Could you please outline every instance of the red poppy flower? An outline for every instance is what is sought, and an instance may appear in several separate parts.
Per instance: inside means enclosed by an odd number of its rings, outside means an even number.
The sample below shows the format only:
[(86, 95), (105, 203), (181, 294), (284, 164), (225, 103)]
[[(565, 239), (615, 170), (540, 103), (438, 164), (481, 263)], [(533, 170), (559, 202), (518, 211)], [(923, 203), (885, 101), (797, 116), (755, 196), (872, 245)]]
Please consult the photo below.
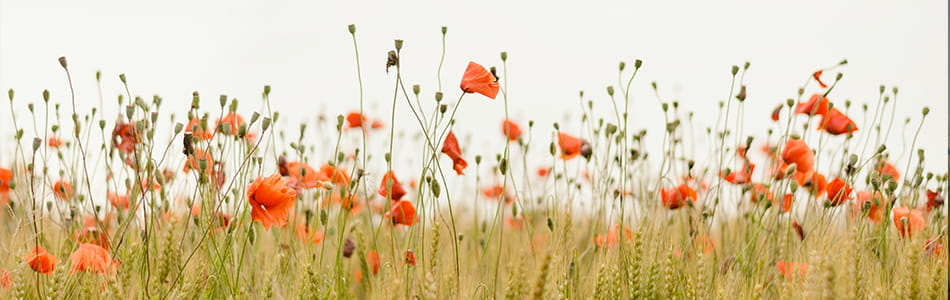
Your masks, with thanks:
[(924, 215), (920, 210), (914, 209), (910, 209), (905, 206), (898, 206), (893, 208), (892, 212), (893, 216), (893, 222), (897, 231), (902, 238), (910, 238), (914, 233), (923, 229), (926, 225)]
[(350, 182), (350, 178), (347, 171), (345, 169), (332, 166), (328, 164), (324, 164), (324, 165), (320, 167), (320, 172), (324, 175), (320, 176), (324, 178), (328, 178), (332, 183), (338, 186), (345, 188), (349, 186)]
[(684, 183), (674, 188), (668, 189), (664, 188), (660, 188), (661, 201), (663, 206), (669, 209), (677, 209), (688, 204), (687, 200), (694, 202), (698, 200), (697, 192)]
[(213, 173), (214, 166), (215, 162), (211, 153), (205, 151), (200, 148), (194, 148), (193, 153), (188, 155), (186, 162), (183, 168), (183, 172), (187, 173), (193, 170), (200, 170), (202, 165), (202, 160), (204, 163), (205, 171), (209, 174)]
[[(606, 234), (599, 234), (594, 238), (594, 242), (597, 246), (602, 247), (610, 247), (616, 245), (620, 240), (620, 225), (616, 224), (610, 228)], [(632, 230), (628, 227), (625, 226), (623, 232), (624, 230), (624, 237), (628, 240), (633, 240), (633, 235)]]
[(297, 193), (287, 185), (286, 181), (278, 174), (274, 174), (269, 177), (258, 177), (250, 186), (247, 191), (251, 212), (252, 220), (261, 222), (265, 229), (268, 229), (272, 226), (282, 227), (286, 225), (288, 216), (294, 206)]
[(727, 176), (724, 171), (719, 174), (725, 180), (733, 184), (745, 184), (750, 182), (751, 178), (755, 165), (750, 163), (745, 163), (741, 170), (731, 171)]
[(107, 195), (108, 199), (113, 207), (120, 209), (127, 210), (129, 209), (129, 195), (120, 195), (112, 192), (108, 192)]
[(540, 167), (537, 169), (537, 173), (539, 177), (545, 177), (550, 173), (551, 169), (550, 167)]
[(189, 122), (185, 129), (185, 133), (192, 133), (193, 138), (200, 140), (209, 140), (212, 136), (212, 132), (206, 128), (202, 126), (200, 120), (197, 118), (192, 118)]
[(453, 168), (458, 175), (463, 175), (463, 170), (467, 167), (467, 163), (461, 156), (461, 151), (456, 137), (452, 131), (449, 131), (448, 135), (447, 135), (442, 147), (441, 152), (445, 154), (450, 157), (453, 161)]
[(928, 211), (930, 211), (938, 207), (944, 205), (945, 201), (944, 197), (939, 193), (928, 189), (926, 192), (926, 196), (927, 200), (926, 207)]
[(561, 150), (561, 159), (567, 161), (572, 159), (578, 155), (582, 155), (585, 159), (589, 159), (592, 154), (592, 150), (589, 143), (583, 139), (575, 137), (565, 133), (558, 133), (558, 144)]
[(809, 267), (808, 263), (789, 262), (783, 261), (776, 261), (776, 267), (780, 273), (786, 277), (787, 279), (791, 279), (797, 276), (800, 278), (804, 278), (807, 273)]
[(702, 248), (704, 254), (712, 254), (715, 249), (715, 241), (707, 235), (699, 234), (694, 239), (694, 245), (698, 248)]
[(821, 88), (828, 88), (828, 85), (827, 85), (822, 81), (820, 77), (822, 76), (823, 72), (823, 70), (819, 70), (813, 73), (813, 78), (817, 81)]
[(828, 110), (830, 106), (829, 100), (821, 94), (813, 94), (806, 103), (798, 103), (796, 107), (795, 113), (800, 114), (804, 114), (812, 116), (817, 115), (824, 115)]
[(59, 259), (47, 252), (45, 248), (37, 244), (32, 251), (25, 257), (25, 260), (34, 271), (47, 275), (51, 275)]
[(894, 165), (889, 162), (882, 160), (876, 169), (877, 172), (883, 175), (890, 175), (893, 180), (899, 182), (900, 180), (900, 174)]
[(501, 184), (496, 184), (496, 185), (485, 188), (482, 191), (483, 195), (488, 198), (493, 199), (500, 199), (504, 198), (505, 204), (510, 204), (514, 202), (514, 198)]
[(495, 99), (499, 91), (500, 87), (494, 75), (482, 66), (474, 62), (470, 62), (465, 71), (462, 79), (460, 85), (461, 90), (466, 93), (478, 93), (492, 99)]
[(371, 271), (373, 274), (377, 274), (379, 272), (380, 266), (380, 256), (378, 252), (374, 250), (372, 250), (367, 253), (367, 262), (369, 266)]
[(242, 116), (233, 112), (226, 115), (222, 118), (218, 120), (216, 124), (216, 128), (222, 130), (224, 134), (233, 136), (240, 134), (240, 130), (242, 126), (244, 126), (245, 122)]
[(111, 247), (108, 238), (108, 234), (102, 231), (94, 224), (88, 224), (84, 227), (76, 231), (74, 235), (75, 240), (79, 243), (86, 243), (95, 244), (105, 248)]
[(415, 223), (416, 210), (413, 204), (406, 200), (400, 200), (393, 203), (389, 216), (392, 218), (393, 225), (400, 224), (410, 226)]
[(0, 204), (4, 204), (8, 203), (9, 198), (10, 184), (13, 178), (12, 170), (3, 168), (0, 168)]
[(70, 183), (64, 180), (60, 180), (54, 183), (53, 188), (54, 195), (57, 199), (66, 201), (72, 199), (74, 193), (73, 188)]
[(402, 186), (392, 171), (388, 171), (384, 176), (381, 181), (379, 188), (377, 192), (379, 195), (391, 200), (396, 201), (400, 200), (406, 193), (405, 189)]
[(135, 147), (140, 141), (133, 124), (126, 123), (120, 118), (117, 122), (113, 130), (112, 137), (112, 143), (114, 147), (126, 153), (130, 153), (134, 151)]
[(760, 183), (756, 183), (751, 186), (750, 190), (751, 198), (751, 202), (756, 203), (760, 200), (765, 200), (770, 202), (774, 201), (772, 192), (769, 187)]
[(809, 173), (813, 170), (814, 162), (814, 154), (812, 151), (804, 141), (799, 139), (789, 139), (786, 143), (781, 155), (783, 161), (787, 164), (796, 164), (796, 172), (803, 173)]
[[(361, 114), (362, 113), (356, 112), (352, 112), (346, 115), (347, 127), (348, 128), (352, 128), (363, 127), (363, 123), (367, 121), (366, 117)], [(380, 127), (383, 124), (379, 123)], [(373, 126), (371, 123), (371, 127)]]
[(71, 266), (70, 273), (74, 273), (78, 271), (88, 272), (102, 274), (110, 273), (115, 270), (116, 265), (107, 250), (102, 247), (92, 244), (84, 243), (79, 245), (79, 248), (70, 255)]
[(4, 269), (0, 269), (0, 288), (7, 290), (11, 289), (13, 285), (13, 275)]
[(58, 148), (64, 144), (64, 142), (58, 138), (56, 137), (49, 137), (48, 142), (48, 146), (54, 148)]
[(887, 204), (887, 199), (880, 192), (860, 191), (856, 195), (856, 199), (852, 202), (851, 217), (853, 218), (864, 212), (864, 209), (868, 209), (867, 212), (868, 219), (875, 224), (880, 224), (884, 217), (884, 211)]
[(502, 132), (506, 138), (510, 141), (517, 141), (521, 137), (522, 131), (519, 125), (509, 120), (504, 120), (502, 123)]
[(320, 186), (320, 182), (329, 180), (325, 173), (319, 172), (303, 162), (291, 162), (286, 164), (286, 168), (288, 172), (288, 176), (294, 179), (301, 188), (308, 189), (314, 188)]
[(816, 197), (822, 195), (826, 190), (827, 182), (826, 178), (823, 174), (813, 171), (809, 173), (803, 173), (797, 172), (794, 176), (795, 181), (801, 186), (810, 189), (808, 190), (816, 196)]
[(817, 129), (820, 130), (824, 129), (827, 132), (834, 135), (849, 134), (858, 130), (858, 128), (854, 121), (852, 120), (836, 108), (830, 108), (823, 117), (822, 120)]
[(832, 181), (828, 183), (826, 189), (829, 201), (832, 206), (837, 206), (846, 202), (852, 199), (851, 193), (854, 189), (839, 177), (835, 177)]
[(407, 249), (405, 252), (405, 257), (404, 262), (406, 265), (415, 266), (417, 261), (416, 256), (412, 250)]
[(792, 206), (794, 199), (794, 195), (790, 193), (786, 193), (782, 198), (782, 202), (780, 206), (781, 210), (786, 213), (791, 211)]
[(301, 240), (306, 243), (310, 243), (317, 244), (321, 243), (325, 235), (322, 231), (316, 230), (311, 228), (303, 223), (299, 223), (296, 228), (295, 232), (297, 237)]

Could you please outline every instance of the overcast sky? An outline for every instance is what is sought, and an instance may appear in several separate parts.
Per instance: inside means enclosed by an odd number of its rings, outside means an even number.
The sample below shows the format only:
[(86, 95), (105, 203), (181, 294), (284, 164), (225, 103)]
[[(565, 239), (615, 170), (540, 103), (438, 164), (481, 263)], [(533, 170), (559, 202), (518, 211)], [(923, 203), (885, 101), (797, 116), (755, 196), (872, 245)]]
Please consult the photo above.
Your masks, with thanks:
[[(0, 0), (0, 89), (14, 88), (22, 101), (39, 101), (42, 89), (52, 90), (54, 101), (67, 102), (68, 90), (56, 58), (67, 55), (76, 83), (80, 104), (88, 108), (98, 103), (94, 74), (103, 71), (103, 90), (109, 104), (122, 91), (116, 74), (127, 73), (133, 95), (162, 95), (171, 110), (186, 111), (192, 91), (200, 91), (210, 107), (220, 93), (241, 99), (246, 112), (257, 108), (263, 85), (273, 85), (273, 106), (293, 123), (314, 119), (320, 111), (332, 116), (358, 108), (353, 46), (345, 25), (356, 24), (368, 101), (375, 103), (372, 112), (387, 115), (394, 77), (383, 72), (385, 56), (395, 38), (406, 40), (401, 63), (408, 84), (421, 83), (426, 100), (435, 92), (440, 48), (440, 26), (448, 26), (447, 54), (442, 79), (448, 100), (458, 96), (458, 81), (468, 61), (500, 66), (499, 51), (509, 52), (508, 75), (512, 116), (519, 120), (535, 120), (546, 135), (552, 122), (574, 115), (566, 124), (578, 124), (578, 91), (584, 89), (599, 109), (609, 107), (604, 86), (617, 84), (617, 62), (643, 59), (644, 65), (633, 87), (632, 126), (650, 129), (653, 144), (659, 144), (663, 121), (649, 82), (657, 81), (663, 98), (679, 100), (706, 127), (716, 122), (716, 103), (728, 96), (731, 64), (753, 63), (746, 77), (749, 93), (745, 113), (746, 134), (764, 135), (769, 113), (775, 105), (796, 95), (796, 90), (812, 72), (846, 58), (851, 64), (824, 75), (829, 82), (837, 70), (846, 74), (831, 96), (833, 102), (849, 99), (856, 103), (877, 101), (878, 85), (900, 86), (897, 131), (906, 116), (917, 122), (923, 105), (931, 108), (919, 146), (927, 150), (930, 169), (943, 173), (947, 164), (948, 35), (947, 0), (889, 1), (570, 1), (570, 5), (554, 1), (340, 1), (332, 4), (327, 1), (66, 1)], [(477, 96), (465, 98), (457, 130), (474, 140), (495, 140), (502, 115), (501, 101)], [(903, 153), (902, 140), (909, 142), (911, 132), (892, 134), (891, 146), (896, 156)], [(4, 104), (0, 110), (0, 128), (6, 136), (12, 127), (6, 120), (10, 113)], [(480, 143), (467, 148), (466, 153), (489, 153), (490, 144)], [(415, 121), (402, 114), (398, 126), (413, 126)], [(870, 129), (856, 114), (859, 127)], [(608, 110), (598, 110), (606, 119)]]

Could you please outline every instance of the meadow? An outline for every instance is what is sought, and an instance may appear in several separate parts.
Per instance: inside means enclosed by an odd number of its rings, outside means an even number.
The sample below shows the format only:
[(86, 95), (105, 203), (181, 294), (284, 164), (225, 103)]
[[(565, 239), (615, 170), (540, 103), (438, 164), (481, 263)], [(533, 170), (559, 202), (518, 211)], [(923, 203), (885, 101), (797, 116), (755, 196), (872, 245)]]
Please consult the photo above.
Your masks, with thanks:
[[(354, 49), (353, 59), (360, 94), (351, 111), (314, 112), (319, 118), (289, 126), (279, 112), (298, 108), (271, 103), (271, 86), (263, 86), (260, 99), (251, 100), (194, 92), (187, 115), (175, 115), (161, 96), (139, 96), (129, 86), (135, 75), (111, 77), (96, 72), (94, 81), (119, 80), (125, 88), (113, 99), (80, 99), (73, 95), (7, 91), (12, 119), (0, 120), (5, 129), (0, 160), (0, 246), (0, 297), (23, 299), (495, 299), (948, 299), (947, 168), (927, 164), (923, 149), (894, 154), (891, 148), (915, 149), (929, 109), (922, 105), (918, 116), (895, 116), (899, 88), (879, 86), (879, 98), (853, 101), (835, 93), (849, 62), (843, 60), (801, 76), (803, 84), (770, 112), (747, 112), (742, 108), (749, 97), (744, 78), (752, 63), (724, 67), (721, 75), (731, 77), (728, 95), (718, 102), (719, 118), (714, 126), (698, 127), (689, 108), (662, 96), (654, 82), (655, 99), (631, 98), (632, 82), (650, 80), (637, 74), (650, 63), (632, 59), (617, 64), (617, 81), (603, 90), (578, 93), (576, 122), (544, 124), (510, 118), (507, 79), (508, 53), (501, 52), (496, 61), (445, 60), (444, 28), (437, 80), (427, 90), (403, 77), (400, 60), (404, 41), (396, 40), (390, 52), (364, 54), (371, 62), (361, 61), (356, 26), (348, 26)], [(507, 116), (484, 128), (455, 128), (455, 120), (469, 117), (462, 102), (489, 101)], [(637, 101), (659, 101), (666, 128), (661, 133), (634, 129), (631, 107)], [(362, 71), (381, 70), (384, 55), (392, 86), (363, 87)], [(383, 111), (370, 111), (362, 91), (372, 88), (393, 91)], [(65, 56), (58, 61), (70, 90), (75, 80), (93, 80), (91, 74), (72, 74)], [(465, 151), (476, 142), (502, 145), (489, 154)], [(443, 64), (468, 65), (463, 74), (442, 74)], [(890, 136), (906, 133), (905, 145), (885, 145)], [(661, 152), (647, 152), (648, 143), (661, 143)], [(77, 110), (77, 103), (97, 103), (88, 111)], [(608, 107), (609, 114), (595, 115), (594, 105)], [(744, 129), (740, 120), (753, 119), (756, 125)], [(104, 116), (107, 106), (119, 113)], [(397, 115), (398, 106), (412, 113)]]

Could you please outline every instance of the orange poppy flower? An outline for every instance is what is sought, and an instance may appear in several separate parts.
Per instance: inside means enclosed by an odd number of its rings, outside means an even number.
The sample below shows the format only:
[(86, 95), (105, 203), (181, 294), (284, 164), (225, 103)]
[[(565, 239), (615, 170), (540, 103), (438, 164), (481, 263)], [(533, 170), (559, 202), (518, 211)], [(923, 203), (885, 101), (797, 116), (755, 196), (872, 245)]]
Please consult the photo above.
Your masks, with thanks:
[(458, 175), (463, 175), (463, 170), (467, 167), (467, 163), (461, 156), (461, 151), (456, 137), (452, 131), (449, 131), (448, 135), (447, 135), (442, 147), (441, 152), (445, 154), (450, 157), (453, 161), (453, 168)]
[(707, 235), (699, 234), (694, 239), (694, 244), (697, 248), (701, 247), (703, 249), (703, 253), (709, 255), (707, 254), (712, 254), (715, 249), (715, 241)]
[(792, 206), (794, 199), (794, 195), (790, 193), (786, 193), (782, 198), (782, 202), (780, 206), (781, 210), (786, 213), (791, 211)]
[(515, 217), (510, 216), (506, 216), (505, 221), (506, 225), (510, 228), (516, 229), (523, 228), (525, 223), (525, 219), (521, 216)]
[(812, 171), (814, 167), (814, 154), (812, 151), (804, 141), (799, 139), (789, 139), (786, 143), (781, 155), (783, 161), (787, 164), (796, 164), (796, 172), (804, 173), (808, 173)]
[(893, 208), (892, 212), (893, 214), (893, 222), (899, 234), (902, 238), (906, 237), (907, 238), (911, 237), (916, 232), (922, 230), (927, 225), (923, 214), (920, 210), (914, 209), (910, 209), (905, 206), (898, 206)]
[(381, 181), (379, 188), (377, 192), (379, 195), (391, 200), (396, 201), (400, 200), (406, 193), (405, 189), (402, 186), (392, 171), (386, 173)]
[(240, 134), (240, 130), (242, 126), (244, 126), (245, 122), (242, 116), (236, 113), (232, 112), (226, 115), (222, 118), (216, 122), (216, 128), (222, 129), (223, 133), (227, 135), (235, 136)]
[(745, 184), (750, 182), (751, 176), (756, 165), (746, 162), (741, 170), (733, 171), (726, 175), (725, 172), (721, 172), (720, 175), (724, 180), (733, 184)]
[(127, 210), (129, 209), (129, 195), (120, 195), (112, 192), (108, 192), (107, 195), (108, 199), (113, 207), (120, 209)]
[(213, 134), (211, 130), (202, 126), (200, 120), (197, 118), (192, 118), (187, 125), (185, 129), (185, 133), (191, 133), (193, 137), (198, 140), (207, 140), (211, 138)]
[(933, 257), (941, 257), (944, 248), (943, 244), (939, 242), (939, 240), (932, 239), (928, 239), (924, 244), (924, 252), (929, 255)]
[(791, 279), (797, 276), (800, 278), (804, 278), (806, 275), (809, 267), (808, 263), (789, 262), (783, 261), (776, 261), (776, 267), (780, 273), (786, 277), (787, 279)]
[(813, 94), (806, 103), (798, 103), (796, 107), (795, 113), (800, 114), (804, 114), (812, 116), (817, 115), (824, 115), (828, 110), (830, 106), (829, 100), (821, 94)]
[(110, 273), (115, 270), (116, 265), (114, 263), (110, 255), (106, 249), (94, 244), (84, 243), (79, 245), (79, 248), (70, 255), (71, 266), (70, 273), (74, 273), (78, 271), (88, 272), (102, 274)]
[(480, 65), (474, 62), (470, 62), (465, 71), (462, 79), (460, 85), (461, 90), (466, 93), (478, 93), (494, 100), (499, 92), (500, 86), (493, 74)]
[(404, 262), (406, 265), (415, 266), (417, 262), (416, 256), (412, 250), (408, 248), (405, 252), (405, 257)]
[(194, 148), (193, 153), (188, 155), (186, 162), (183, 168), (183, 172), (187, 173), (194, 169), (195, 170), (201, 170), (201, 162), (204, 161), (205, 163), (206, 172), (211, 173), (213, 169), (215, 162), (213, 158), (212, 153), (204, 151), (200, 148)]
[(328, 178), (333, 184), (344, 187), (348, 187), (350, 183), (350, 178), (348, 173), (345, 169), (332, 166), (328, 164), (324, 164), (320, 169), (320, 171), (323, 175), (322, 178)]
[(39, 245), (36, 245), (32, 251), (25, 257), (25, 260), (34, 271), (48, 275), (51, 275), (59, 259), (47, 252), (46, 249)]
[(0, 168), (0, 204), (5, 204), (9, 202), (9, 198), (10, 184), (13, 178), (12, 170), (3, 168)]
[(835, 177), (832, 181), (827, 184), (826, 189), (829, 200), (832, 206), (837, 206), (846, 202), (852, 199), (851, 193), (854, 189), (839, 177)]
[(415, 223), (416, 209), (412, 203), (406, 200), (399, 200), (392, 204), (391, 210), (388, 216), (392, 218), (393, 225), (400, 224), (410, 226)]
[(505, 187), (499, 184), (497, 184), (483, 189), (482, 192), (485, 197), (492, 199), (504, 199), (505, 204), (510, 204), (514, 202), (514, 198), (505, 188)]
[(809, 173), (802, 173), (797, 172), (793, 175), (795, 180), (800, 186), (810, 189), (808, 190), (816, 196), (816, 197), (822, 195), (826, 190), (827, 182), (826, 178), (823, 174), (813, 171)]
[(550, 167), (540, 167), (537, 169), (537, 173), (539, 177), (545, 177), (550, 173), (551, 169)]
[(112, 143), (114, 147), (126, 153), (130, 153), (134, 151), (135, 147), (140, 141), (133, 124), (126, 123), (120, 118), (119, 118), (113, 130), (112, 137)]
[(558, 144), (561, 150), (561, 159), (567, 161), (572, 159), (578, 155), (582, 155), (585, 159), (589, 159), (593, 153), (590, 145), (586, 140), (569, 135), (565, 133), (558, 133)]
[(354, 272), (354, 279), (356, 282), (361, 283), (363, 278), (362, 271), (359, 269), (355, 269)]
[(230, 226), (232, 217), (230, 214), (219, 211), (214, 214), (215, 219), (212, 220), (217, 222), (216, 223), (217, 227), (215, 229), (216, 231), (221, 230), (227, 229)]
[[(363, 123), (367, 121), (367, 118), (358, 112), (352, 112), (347, 114), (345, 118), (347, 123), (347, 128), (352, 128), (363, 127)], [(375, 128), (376, 122), (371, 123), (371, 128)], [(383, 124), (379, 123), (380, 127)]]
[(859, 130), (855, 122), (836, 108), (830, 108), (823, 117), (821, 122), (817, 128), (819, 130), (823, 129), (827, 132), (834, 135), (849, 134)]
[(53, 186), (53, 191), (56, 198), (64, 201), (69, 200), (73, 197), (74, 193), (73, 188), (70, 183), (64, 180), (60, 180), (55, 182)]
[(296, 234), (298, 238), (305, 242), (316, 244), (321, 243), (325, 235), (322, 231), (312, 229), (304, 223), (299, 223), (296, 228)]
[(89, 226), (87, 225), (74, 233), (75, 240), (79, 243), (89, 243), (98, 245), (105, 248), (111, 247), (110, 246), (108, 235), (100, 230), (95, 226)]
[[(599, 234), (594, 238), (594, 242), (597, 246), (602, 247), (610, 247), (616, 245), (620, 240), (620, 225), (616, 224), (610, 228), (606, 234)], [(633, 235), (632, 230), (628, 227), (624, 226), (624, 237), (628, 240), (633, 240)]]
[(771, 120), (776, 122), (780, 119), (780, 115), (781, 111), (784, 106), (785, 105), (780, 104), (775, 108), (774, 108), (770, 116)]
[(660, 194), (662, 205), (669, 209), (677, 209), (688, 204), (687, 200), (689, 200), (695, 203), (698, 199), (697, 192), (684, 183), (674, 188), (668, 189), (664, 188), (660, 188)]
[(374, 250), (372, 250), (367, 253), (367, 262), (369, 265), (370, 269), (373, 274), (378, 274), (380, 267), (380, 257), (378, 252)]
[(926, 192), (927, 203), (926, 204), (926, 208), (928, 212), (938, 207), (944, 205), (945, 201), (944, 197), (939, 193), (928, 189)]
[(820, 86), (822, 88), (828, 88), (828, 85), (827, 85), (822, 81), (820, 77), (822, 76), (823, 72), (823, 70), (819, 70), (815, 72), (814, 72), (812, 76), (817, 82)]
[(502, 123), (502, 132), (505, 137), (510, 141), (517, 141), (521, 137), (522, 131), (518, 124), (509, 120), (504, 120)]
[(291, 162), (286, 164), (287, 171), (287, 175), (296, 180), (297, 184), (302, 188), (309, 189), (321, 186), (320, 182), (329, 180), (325, 173), (317, 171), (310, 166), (302, 162)]
[(774, 201), (772, 192), (769, 187), (760, 183), (756, 183), (751, 186), (750, 190), (751, 198), (751, 202), (756, 203), (761, 199), (762, 200), (770, 201)]
[(0, 288), (7, 290), (11, 289), (13, 285), (13, 275), (4, 269), (0, 269)]
[(64, 144), (64, 142), (58, 138), (56, 137), (49, 137), (48, 142), (48, 146), (54, 148), (58, 148)]
[(286, 181), (279, 174), (275, 174), (268, 177), (258, 177), (250, 186), (247, 191), (251, 212), (252, 220), (261, 222), (265, 229), (269, 229), (272, 226), (282, 227), (286, 225), (288, 216), (294, 205), (297, 194), (294, 190), (288, 187)]
[(867, 215), (870, 221), (876, 224), (880, 224), (884, 216), (884, 210), (888, 202), (886, 198), (880, 192), (860, 191), (856, 194), (856, 199), (852, 202), (851, 217), (853, 218), (864, 212), (867, 208)]
[(900, 173), (894, 165), (889, 162), (881, 160), (878, 165), (876, 169), (877, 172), (883, 175), (890, 175), (893, 180), (899, 182), (901, 177), (900, 178)]

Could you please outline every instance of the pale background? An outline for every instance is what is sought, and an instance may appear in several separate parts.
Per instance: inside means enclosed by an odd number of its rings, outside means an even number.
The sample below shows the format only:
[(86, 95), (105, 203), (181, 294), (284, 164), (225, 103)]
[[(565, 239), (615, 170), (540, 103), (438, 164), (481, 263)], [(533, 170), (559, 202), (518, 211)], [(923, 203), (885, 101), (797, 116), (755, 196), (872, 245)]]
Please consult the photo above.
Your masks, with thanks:
[[(845, 77), (831, 96), (833, 101), (851, 100), (858, 104), (877, 101), (878, 85), (900, 86), (897, 120), (890, 144), (902, 172), (907, 157), (902, 145), (909, 142), (913, 129), (901, 133), (903, 118), (910, 117), (915, 127), (923, 105), (932, 108), (918, 145), (928, 152), (928, 171), (945, 172), (947, 164), (948, 66), (947, 0), (906, 1), (576, 1), (571, 5), (553, 1), (343, 1), (339, 3), (275, 1), (56, 1), (0, 0), (0, 90), (16, 89), (19, 111), (25, 111), (24, 101), (40, 102), (41, 90), (50, 89), (54, 102), (68, 103), (68, 91), (57, 57), (68, 56), (83, 111), (99, 103), (93, 73), (102, 69), (106, 104), (114, 104), (115, 95), (123, 93), (116, 74), (127, 73), (132, 93), (150, 99), (153, 94), (163, 95), (167, 109), (184, 113), (194, 90), (203, 92), (206, 108), (214, 107), (219, 93), (242, 99), (242, 112), (258, 109), (262, 86), (273, 85), (272, 105), (286, 116), (286, 129), (293, 131), (296, 123), (314, 119), (320, 112), (332, 116), (358, 108), (353, 47), (345, 25), (357, 23), (367, 100), (373, 113), (387, 120), (394, 76), (383, 72), (385, 56), (395, 38), (404, 39), (403, 69), (408, 84), (420, 83), (427, 101), (435, 90), (441, 26), (448, 26), (448, 52), (442, 78), (447, 100), (457, 99), (457, 83), (468, 60), (500, 66), (499, 51), (508, 51), (511, 112), (515, 120), (536, 120), (540, 152), (544, 154), (552, 122), (574, 115), (566, 124), (578, 126), (578, 90), (586, 90), (602, 117), (612, 120), (604, 87), (617, 84), (616, 63), (641, 58), (645, 64), (633, 86), (632, 126), (649, 129), (651, 145), (660, 144), (663, 121), (649, 83), (657, 80), (665, 99), (678, 99), (686, 109), (695, 111), (699, 127), (715, 124), (717, 102), (728, 96), (730, 65), (752, 62), (746, 81), (750, 89), (745, 112), (746, 133), (763, 136), (772, 107), (793, 96), (811, 72), (846, 58)], [(504, 115), (500, 101), (472, 95), (463, 104), (457, 130), (469, 141), (499, 141), (498, 124)], [(462, 143), (465, 155), (497, 153), (498, 143)], [(10, 113), (4, 96), (0, 117), (4, 151), (9, 151)], [(416, 122), (402, 111), (396, 128), (414, 128)], [(854, 117), (863, 130), (869, 129), (858, 113)], [(827, 72), (824, 79), (831, 81), (836, 71)]]

